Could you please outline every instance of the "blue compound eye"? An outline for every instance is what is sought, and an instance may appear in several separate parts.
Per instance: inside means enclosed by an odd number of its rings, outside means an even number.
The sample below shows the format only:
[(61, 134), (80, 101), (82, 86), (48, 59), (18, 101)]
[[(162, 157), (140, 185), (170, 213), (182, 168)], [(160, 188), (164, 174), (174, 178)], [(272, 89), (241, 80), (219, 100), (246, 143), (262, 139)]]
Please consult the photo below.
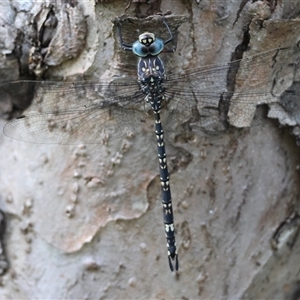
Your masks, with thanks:
[(139, 36), (139, 40), (133, 43), (132, 48), (133, 53), (140, 57), (145, 57), (148, 55), (156, 56), (162, 51), (164, 47), (164, 43), (162, 39), (156, 38), (154, 34), (153, 33), (145, 32)]
[(150, 54), (153, 56), (155, 56), (159, 54), (163, 49), (164, 47), (164, 43), (162, 39), (157, 38), (149, 45), (147, 45), (143, 44), (139, 41), (134, 42), (132, 46), (132, 50), (134, 54), (140, 57), (145, 57)]
[(144, 45), (138, 41), (134, 42), (132, 46), (132, 50), (134, 54), (140, 57), (146, 57), (149, 53), (149, 47), (148, 47)]
[(164, 47), (164, 43), (162, 39), (156, 38), (154, 42), (150, 45), (148, 49), (149, 49), (149, 53), (154, 56), (158, 55), (163, 49)]

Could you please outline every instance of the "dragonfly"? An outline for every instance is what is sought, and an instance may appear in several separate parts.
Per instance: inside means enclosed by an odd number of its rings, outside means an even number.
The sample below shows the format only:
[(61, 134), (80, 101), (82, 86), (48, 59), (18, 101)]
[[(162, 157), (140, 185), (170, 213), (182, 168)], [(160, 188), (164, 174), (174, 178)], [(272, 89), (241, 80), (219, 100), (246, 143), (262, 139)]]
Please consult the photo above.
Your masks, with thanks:
[[(116, 19), (117, 33), (120, 46), (124, 51), (129, 51), (137, 57), (137, 76), (121, 76), (112, 80), (64, 82), (44, 81), (17, 81), (0, 84), (0, 100), (4, 106), (12, 106), (23, 112), (18, 116), (8, 121), (4, 128), (4, 134), (16, 140), (34, 143), (82, 144), (93, 144), (122, 137), (140, 126), (149, 114), (147, 107), (151, 111), (154, 119), (161, 188), (161, 196), (164, 228), (167, 245), (168, 263), (171, 271), (179, 271), (179, 262), (176, 241), (170, 182), (161, 116), (163, 112), (166, 120), (175, 120), (181, 123), (197, 124), (202, 129), (211, 131), (230, 126), (245, 127), (259, 124), (263, 119), (254, 117), (256, 106), (264, 103), (273, 104), (282, 98), (280, 109), (272, 111), (274, 117), (285, 119), (299, 113), (299, 93), (292, 85), (281, 87), (279, 78), (290, 79), (299, 63), (300, 53), (298, 46), (276, 48), (224, 64), (187, 69), (181, 72), (171, 72), (166, 75), (165, 66), (160, 54), (174, 52), (166, 47), (174, 40), (174, 36), (165, 18), (160, 18), (169, 37), (164, 40), (157, 37), (151, 32), (143, 32), (133, 44), (123, 42), (122, 23)], [(24, 95), (33, 100), (29, 107), (24, 101)], [(234, 87), (230, 83), (232, 79), (234, 73)], [(286, 103), (293, 103), (292, 107)]]

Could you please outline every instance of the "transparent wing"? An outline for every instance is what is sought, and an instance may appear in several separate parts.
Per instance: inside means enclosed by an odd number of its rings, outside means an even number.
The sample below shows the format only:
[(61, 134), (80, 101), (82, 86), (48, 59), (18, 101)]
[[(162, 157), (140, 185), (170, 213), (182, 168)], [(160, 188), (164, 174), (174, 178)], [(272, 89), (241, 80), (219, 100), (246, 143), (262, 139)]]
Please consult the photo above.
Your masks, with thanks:
[[(104, 140), (117, 138), (136, 128), (145, 119), (144, 108), (144, 97), (135, 78), (119, 78), (110, 83), (106, 82), (36, 82), (20, 81), (0, 85), (0, 100), (4, 103), (8, 103), (12, 100), (16, 107), (24, 109), (28, 106), (23, 101), (26, 95), (34, 100), (23, 116), (8, 122), (4, 130), (5, 134), (16, 139), (30, 142), (71, 144), (75, 143), (98, 143)], [(277, 102), (279, 97), (290, 87), (293, 81), (295, 67), (299, 62), (299, 48), (278, 48), (223, 65), (215, 66), (209, 66), (188, 70), (182, 73), (172, 74), (168, 76), (164, 84), (166, 89), (165, 94), (168, 103), (166, 111), (168, 115), (180, 122), (188, 121), (194, 118), (207, 129), (214, 129), (220, 124), (218, 107), (221, 99), (228, 104), (228, 114), (230, 123), (239, 127), (244, 127), (260, 123), (263, 119), (257, 118), (253, 121), (256, 105), (264, 103), (271, 104)], [(295, 105), (285, 114), (282, 109), (272, 109), (271, 116), (281, 119), (286, 118), (291, 115), (299, 114), (299, 105)], [(285, 101), (299, 101), (299, 92), (291, 90), (286, 94)]]
[(137, 127), (143, 120), (145, 116), (143, 111), (137, 109), (143, 101), (144, 97), (140, 91), (136, 81), (125, 81), (121, 79), (111, 83), (79, 82), (70, 83), (66, 82), (48, 82), (22, 81), (12, 82), (0, 85), (0, 100), (4, 103), (8, 103), (12, 100), (15, 106), (23, 110), (29, 105), (23, 102), (25, 95), (29, 96), (34, 100), (21, 117), (11, 120), (5, 125), (4, 132), (6, 135), (15, 139), (35, 143), (54, 143), (67, 144), (90, 143), (100, 143), (107, 139), (112, 139), (117, 138), (127, 133)]
[[(224, 65), (214, 66), (207, 66), (194, 69), (190, 69), (182, 73), (172, 74), (166, 79), (166, 98), (170, 100), (168, 107), (172, 113), (180, 110), (182, 121), (184, 121), (192, 116), (195, 112), (195, 106), (202, 117), (203, 123), (208, 122), (208, 118), (212, 118), (214, 113), (217, 114), (217, 110), (220, 100), (227, 101), (229, 109), (229, 115), (230, 121), (233, 125), (241, 127), (251, 126), (256, 106), (263, 103), (272, 103), (278, 101), (278, 97), (292, 84), (292, 79), (294, 75), (295, 65), (299, 64), (300, 52), (298, 47), (292, 48), (279, 48), (260, 53), (254, 56), (250, 56)], [(300, 94), (294, 90), (293, 99), (296, 99)], [(256, 119), (254, 123), (259, 124), (262, 120)], [(285, 85), (280, 85), (280, 81), (284, 81)], [(298, 114), (299, 110), (293, 113)], [(234, 72), (238, 74), (233, 76)]]

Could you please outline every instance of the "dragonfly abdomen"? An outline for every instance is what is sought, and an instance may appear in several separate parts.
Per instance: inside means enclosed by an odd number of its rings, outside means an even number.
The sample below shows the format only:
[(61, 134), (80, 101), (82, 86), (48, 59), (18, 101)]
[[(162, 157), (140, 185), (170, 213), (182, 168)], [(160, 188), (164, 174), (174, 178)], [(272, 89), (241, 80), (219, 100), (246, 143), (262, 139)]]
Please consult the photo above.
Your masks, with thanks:
[(155, 130), (157, 142), (158, 157), (159, 161), (160, 174), (161, 188), (162, 200), (163, 214), (165, 230), (165, 236), (167, 240), (168, 257), (169, 261), (170, 269), (173, 271), (174, 268), (172, 263), (175, 259), (175, 270), (178, 270), (178, 257), (176, 247), (175, 237), (174, 218), (172, 206), (172, 201), (170, 188), (169, 175), (167, 163), (166, 153), (164, 143), (163, 130), (160, 118), (159, 112), (155, 112)]

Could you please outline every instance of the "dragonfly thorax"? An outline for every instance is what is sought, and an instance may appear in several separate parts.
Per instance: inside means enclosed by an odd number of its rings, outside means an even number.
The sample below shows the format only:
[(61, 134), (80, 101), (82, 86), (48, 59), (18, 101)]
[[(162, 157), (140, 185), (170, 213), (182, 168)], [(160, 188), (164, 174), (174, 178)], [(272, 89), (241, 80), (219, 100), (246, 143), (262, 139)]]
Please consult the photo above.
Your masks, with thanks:
[(162, 61), (159, 57), (155, 56), (156, 57), (152, 57), (140, 58), (138, 63), (137, 68), (138, 77), (139, 81), (144, 81), (148, 78), (156, 78), (159, 80), (163, 80), (165, 77), (165, 70), (164, 65)]
[(164, 91), (165, 89), (162, 83), (163, 83), (163, 80), (161, 78), (153, 77), (148, 77), (140, 81), (141, 89), (142, 90), (144, 94), (154, 96), (161, 95)]
[(148, 58), (140, 58), (138, 65), (138, 77), (143, 93), (146, 94), (158, 95), (163, 93), (164, 89), (163, 84), (165, 76), (165, 71), (164, 66), (162, 60), (158, 57), (150, 57)]

